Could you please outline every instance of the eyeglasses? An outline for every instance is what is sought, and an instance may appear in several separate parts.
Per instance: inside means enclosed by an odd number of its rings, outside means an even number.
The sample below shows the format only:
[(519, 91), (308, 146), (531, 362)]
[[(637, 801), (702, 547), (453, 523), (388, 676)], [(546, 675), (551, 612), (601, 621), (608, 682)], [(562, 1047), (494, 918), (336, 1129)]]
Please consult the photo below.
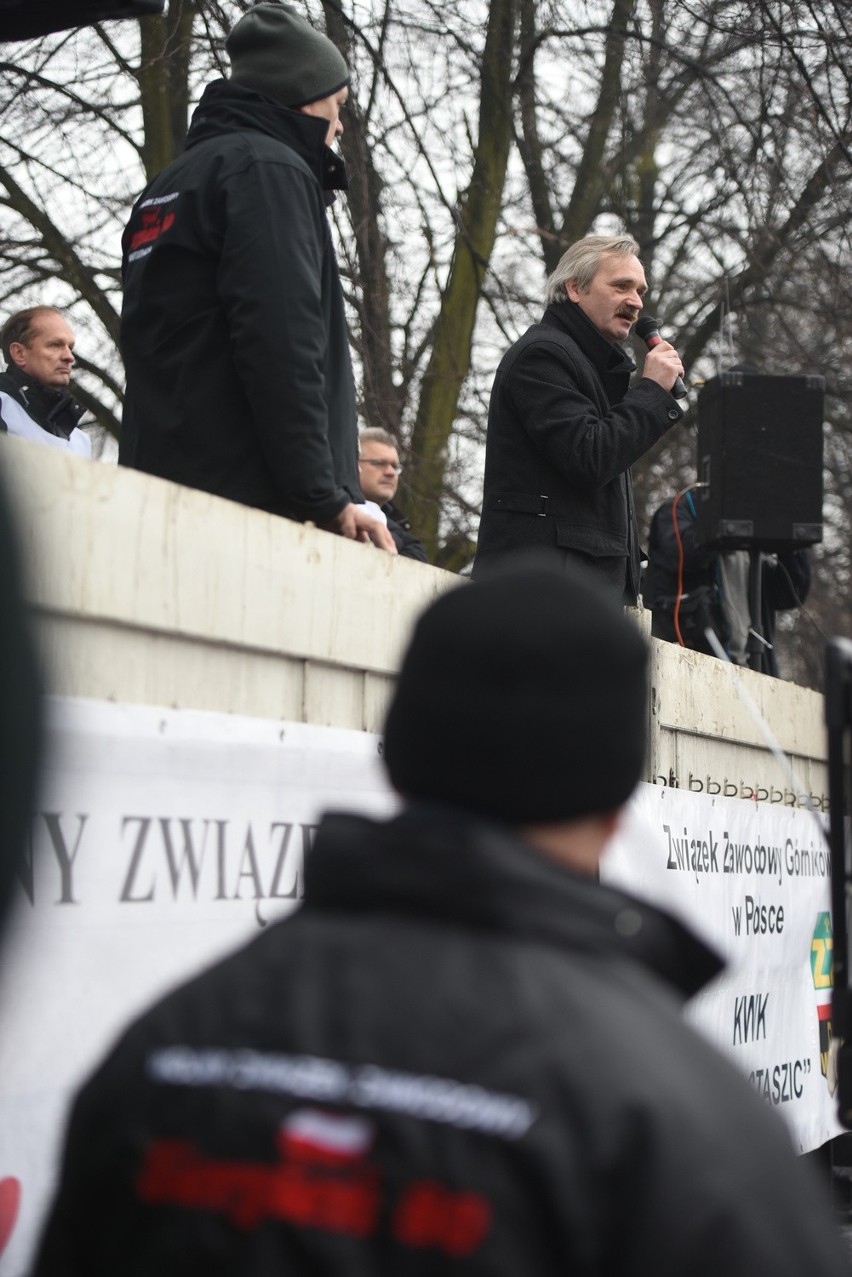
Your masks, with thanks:
[(400, 464), (376, 459), (359, 458), (359, 464), (365, 464), (380, 469), (391, 469), (394, 473), (398, 475), (402, 473), (402, 467)]

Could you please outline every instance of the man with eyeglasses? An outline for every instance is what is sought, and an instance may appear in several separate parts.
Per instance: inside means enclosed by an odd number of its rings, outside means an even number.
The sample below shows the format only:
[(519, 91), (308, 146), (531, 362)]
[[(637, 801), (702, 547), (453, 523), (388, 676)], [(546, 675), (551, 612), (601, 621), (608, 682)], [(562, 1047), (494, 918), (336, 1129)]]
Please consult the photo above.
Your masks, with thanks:
[(399, 554), (426, 563), (427, 557), (423, 545), (411, 532), (411, 524), (403, 513), (394, 503), (401, 471), (396, 443), (392, 435), (384, 429), (371, 426), (360, 433), (359, 473), (361, 490), (367, 501), (375, 503), (386, 517), (388, 530), (393, 538)]

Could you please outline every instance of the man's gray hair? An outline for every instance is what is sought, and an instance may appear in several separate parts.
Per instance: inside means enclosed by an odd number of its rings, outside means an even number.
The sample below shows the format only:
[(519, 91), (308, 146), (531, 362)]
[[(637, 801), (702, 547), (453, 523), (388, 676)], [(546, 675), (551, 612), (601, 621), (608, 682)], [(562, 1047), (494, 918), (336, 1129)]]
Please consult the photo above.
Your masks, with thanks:
[(588, 290), (598, 270), (603, 254), (614, 254), (626, 257), (639, 255), (640, 245), (630, 235), (614, 236), (590, 235), (576, 242), (565, 252), (546, 282), (546, 300), (547, 304), (567, 300), (565, 285), (569, 280), (575, 280), (579, 291), (584, 292)]
[(383, 428), (377, 427), (367, 427), (360, 431), (359, 436), (359, 443), (375, 442), (398, 450), (398, 442), (391, 433)]

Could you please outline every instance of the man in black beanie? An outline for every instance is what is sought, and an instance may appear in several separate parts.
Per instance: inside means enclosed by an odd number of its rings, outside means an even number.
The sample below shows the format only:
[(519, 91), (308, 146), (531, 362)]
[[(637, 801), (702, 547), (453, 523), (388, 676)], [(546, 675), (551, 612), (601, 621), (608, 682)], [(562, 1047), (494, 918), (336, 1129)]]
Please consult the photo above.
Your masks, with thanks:
[(325, 208), (347, 184), (343, 160), (330, 146), (342, 132), (340, 113), (348, 94), (349, 72), (338, 49), (289, 5), (269, 0), (254, 6), (236, 23), (226, 42), (233, 75), (208, 85), (192, 120), (184, 152), (151, 183), (135, 205), (123, 239), (123, 306), (120, 338), (128, 384), (119, 457), (121, 463), (194, 487), (397, 552), (387, 529), (366, 513), (359, 485), (356, 404), (342, 292)]
[(734, 1070), (682, 1020), (679, 1004), (719, 970), (717, 958), (672, 918), (596, 881), (597, 862), (641, 773), (647, 721), (646, 644), (600, 587), (577, 568), (530, 563), (447, 593), (418, 621), (387, 719), (384, 757), (405, 806), (387, 823), (341, 813), (324, 818), (306, 866), (306, 896), (299, 912), (165, 999), (131, 1028), (76, 1101), (59, 1191), (34, 1277), (290, 1274), (468, 1274), (472, 1277), (685, 1277), (838, 1277), (847, 1271), (832, 1223), (795, 1161), (782, 1125)]

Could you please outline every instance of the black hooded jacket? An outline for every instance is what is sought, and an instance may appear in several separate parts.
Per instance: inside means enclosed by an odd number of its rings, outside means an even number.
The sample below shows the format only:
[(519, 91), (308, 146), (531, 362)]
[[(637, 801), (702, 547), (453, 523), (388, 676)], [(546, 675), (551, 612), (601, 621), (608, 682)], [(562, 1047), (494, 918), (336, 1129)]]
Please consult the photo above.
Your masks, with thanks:
[(306, 901), (297, 913), (163, 1000), (129, 1030), (75, 1102), (57, 1197), (33, 1277), (245, 1277), (454, 1274), (458, 1277), (756, 1277), (838, 1277), (847, 1271), (828, 1217), (800, 1177), (783, 1127), (747, 1083), (681, 1018), (681, 1000), (717, 972), (719, 963), (681, 924), (628, 896), (571, 873), (516, 841), (506, 830), (439, 809), (411, 809), (385, 825), (352, 815), (326, 817), (306, 862)]
[(123, 238), (124, 301), (120, 335), (128, 382), (120, 451), (121, 463), (293, 519), (326, 523), (352, 500), (362, 500), (358, 479), (356, 405), (341, 286), (325, 208), (332, 190), (346, 187), (344, 162), (325, 145), (327, 122), (285, 108), (259, 94), (224, 80), (208, 85), (192, 120), (185, 152), (151, 183), (135, 206)]

